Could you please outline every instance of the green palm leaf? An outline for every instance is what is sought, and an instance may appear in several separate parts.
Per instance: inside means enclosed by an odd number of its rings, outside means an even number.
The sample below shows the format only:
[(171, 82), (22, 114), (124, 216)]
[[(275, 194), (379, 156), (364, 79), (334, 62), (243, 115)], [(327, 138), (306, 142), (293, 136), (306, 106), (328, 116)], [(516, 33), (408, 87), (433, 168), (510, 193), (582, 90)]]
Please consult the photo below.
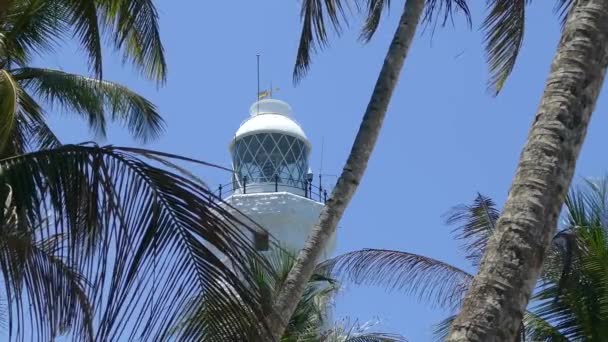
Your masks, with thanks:
[(55, 70), (38, 68), (21, 68), (12, 71), (14, 79), (21, 84), (24, 89), (31, 90), (34, 94), (52, 104), (84, 116), (98, 135), (105, 136), (106, 124), (106, 118), (123, 123), (136, 138), (145, 142), (156, 137), (163, 131), (163, 121), (154, 105), (143, 97), (123, 86), (112, 82), (102, 81), (78, 75)]
[[(400, 335), (371, 332), (365, 325), (356, 324), (340, 324), (332, 326), (328, 320), (333, 297), (337, 294), (339, 286), (336, 280), (326, 275), (326, 269), (318, 268), (309, 281), (281, 339), (282, 342), (316, 342), (320, 341), (331, 342), (379, 342), (406, 341)], [(181, 314), (181, 321), (174, 330), (176, 337), (183, 339), (185, 335), (192, 340), (217, 341), (266, 340), (248, 327), (239, 325), (240, 319), (234, 316), (238, 311), (233, 307), (234, 303), (220, 300), (204, 295), (193, 297)], [(262, 295), (265, 310), (269, 310), (274, 299), (285, 282), (288, 274), (295, 261), (293, 254), (278, 245), (264, 255), (271, 268), (267, 268), (253, 259), (248, 265), (255, 275), (255, 282)], [(246, 317), (251, 315), (251, 311), (243, 311), (240, 315)]]
[(161, 42), (158, 24), (158, 13), (152, 0), (97, 0), (105, 23), (104, 27), (108, 29), (108, 33), (116, 47), (123, 50), (126, 60), (130, 60), (141, 69), (145, 76), (162, 82), (166, 80), (167, 67), (163, 47)]
[[(345, 3), (341, 0), (303, 0), (300, 14), (302, 27), (293, 74), (294, 83), (298, 83), (308, 71), (311, 65), (312, 55), (328, 45), (331, 29), (336, 36), (341, 34), (343, 26), (348, 24), (348, 4), (353, 3), (357, 13), (361, 12), (362, 8), (365, 8), (365, 19), (360, 37), (365, 42), (370, 41), (379, 25), (382, 13), (391, 6), (391, 0), (360, 0)], [(423, 20), (429, 23), (440, 17), (445, 21), (458, 11), (462, 11), (470, 26), (470, 11), (465, 0), (428, 0), (426, 6), (426, 13)]]
[[(539, 340), (563, 341), (568, 340), (600, 340), (608, 334), (606, 318), (608, 314), (608, 272), (606, 268), (608, 261), (608, 231), (606, 227), (606, 215), (608, 211), (608, 181), (604, 179), (598, 181), (586, 181), (581, 187), (575, 188), (569, 193), (566, 201), (563, 228), (556, 236), (544, 265), (542, 280), (539, 284), (531, 310), (535, 317), (526, 327), (533, 338)], [(536, 319), (541, 319), (547, 323), (537, 323)]]
[(47, 149), (57, 147), (61, 145), (58, 139), (47, 124), (43, 109), (38, 104), (16, 81), (13, 84), (17, 93), (17, 107), (8, 109), (9, 114), (2, 117), (5, 121), (4, 126), (8, 130), (1, 136), (6, 139), (3, 147), (0, 151), (0, 159), (21, 154), (40, 149)]
[(434, 340), (438, 342), (443, 341), (446, 339), (451, 328), (452, 324), (456, 317), (455, 315), (451, 315), (433, 326), (433, 332)]
[(373, 37), (379, 26), (380, 20), (382, 15), (384, 11), (390, 8), (391, 0), (368, 0), (367, 3), (367, 17), (364, 23), (360, 37), (364, 42), (369, 42)]
[(336, 275), (339, 279), (344, 279), (359, 284), (378, 286), (382, 286), (388, 289), (394, 289), (418, 296), (422, 300), (434, 303), (441, 307), (453, 309), (458, 308), (463, 296), (466, 292), (469, 282), (473, 279), (472, 275), (456, 267), (440, 261), (420, 255), (404, 252), (388, 250), (367, 249), (350, 252), (331, 259), (321, 264), (320, 268), (330, 274)]
[(113, 45), (124, 53), (125, 60), (129, 60), (142, 70), (145, 75), (160, 82), (164, 82), (166, 78), (166, 63), (158, 27), (158, 16), (154, 3), (150, 0), (59, 0), (69, 12), (69, 19), (88, 54), (90, 63), (96, 75), (102, 77), (102, 54), (101, 37), (103, 32)]
[[(80, 340), (93, 340), (93, 321), (92, 308), (86, 295), (86, 280), (61, 258), (56, 256), (56, 248), (60, 246), (61, 236), (41, 238), (40, 225), (31, 231), (19, 221), (16, 208), (13, 202), (12, 191), (2, 191), (5, 204), (0, 221), (0, 269), (4, 292), (3, 297), (7, 298), (9, 335), (16, 335), (17, 339), (37, 337), (42, 340), (50, 340), (67, 329), (73, 329)], [(28, 312), (30, 316), (29, 325), (21, 317)]]
[(15, 125), (15, 113), (17, 106), (19, 94), (19, 88), (12, 76), (5, 70), (0, 70), (0, 151), (2, 151), (11, 139), (11, 133)]
[[(264, 318), (260, 310), (262, 303), (252, 272), (243, 261), (259, 258), (244, 228), (252, 224), (238, 221), (213, 201), (214, 195), (202, 185), (181, 175), (144, 163), (145, 155), (114, 147), (79, 146), (67, 145), (56, 149), (0, 160), (0, 182), (14, 189), (14, 201), (20, 222), (26, 227), (40, 226), (40, 239), (56, 236), (65, 236), (54, 249), (55, 256), (83, 275), (91, 285), (86, 291), (87, 298), (93, 303), (96, 317), (95, 340), (139, 339), (146, 340), (163, 340), (177, 322), (178, 314), (194, 295), (202, 293), (216, 300), (233, 303), (235, 313), (249, 310), (250, 316), (238, 316), (242, 326), (259, 327)], [(159, 153), (156, 158), (169, 158)]]
[(13, 61), (22, 66), (28, 63), (33, 53), (41, 54), (53, 49), (61, 38), (65, 38), (68, 31), (68, 23), (65, 18), (65, 9), (60, 2), (45, 0), (22, 0), (12, 2), (0, 25), (3, 49), (0, 53), (0, 61), (4, 61), (9, 67)]
[(490, 86), (497, 95), (503, 87), (506, 80), (514, 68), (519, 51), (523, 42), (525, 21), (525, 7), (529, 0), (490, 0), (488, 4), (490, 11), (484, 22), (483, 27), (486, 31), (486, 35), (485, 39), (486, 45), (487, 57), (491, 74), (490, 79)]
[(550, 324), (545, 320), (541, 318), (535, 314), (528, 311), (524, 314), (525, 336), (527, 341), (544, 341), (563, 342), (570, 341), (559, 330), (559, 329)]
[(17, 121), (24, 126), (22, 129), (16, 129), (17, 133), (23, 136), (26, 146), (20, 149), (16, 149), (11, 155), (12, 156), (38, 150), (56, 148), (61, 146), (61, 142), (55, 135), (46, 122), (45, 112), (37, 102), (25, 91), (21, 90), (19, 94), (19, 109), (17, 112)]
[(477, 267), (486, 248), (489, 238), (492, 234), (500, 213), (491, 199), (478, 193), (472, 205), (460, 205), (453, 208), (449, 213), (445, 215), (445, 220), (448, 225), (457, 225), (452, 232), (458, 240), (462, 241), (461, 247), (464, 251), (467, 259), (472, 262), (473, 266)]
[(561, 19), (562, 25), (564, 25), (568, 14), (571, 7), (574, 2), (574, 0), (557, 0), (554, 9)]
[[(182, 338), (186, 336), (194, 340), (216, 341), (239, 340), (264, 340), (256, 331), (252, 331), (250, 327), (239, 325), (240, 319), (231, 315), (235, 314), (246, 317), (251, 316), (251, 312), (247, 310), (238, 314), (233, 302), (221, 301), (203, 294), (192, 298), (182, 313), (180, 322), (174, 330), (176, 337)], [(326, 322), (328, 309), (331, 299), (337, 292), (338, 286), (334, 280), (319, 273), (312, 277), (292, 317), (281, 341), (292, 342), (317, 341)], [(250, 261), (247, 265), (253, 273), (256, 286), (260, 291), (264, 310), (271, 310), (271, 305), (278, 292), (283, 285), (295, 259), (291, 253), (277, 246), (263, 256), (270, 268), (256, 260)]]
[(15, 61), (22, 66), (26, 64), (32, 53), (46, 52), (72, 31), (84, 49), (93, 72), (98, 79), (103, 77), (102, 37), (106, 36), (112, 45), (123, 52), (125, 59), (131, 62), (142, 71), (144, 75), (161, 83), (166, 80), (167, 67), (158, 26), (158, 15), (152, 0), (22, 0), (12, 2), (6, 6), (6, 13), (3, 17), (4, 25), (0, 25), (0, 31), (4, 36), (5, 53), (0, 58), (0, 62), (7, 58)]
[(304, 340), (308, 342), (318, 341), (323, 342), (408, 342), (405, 338), (399, 335), (395, 334), (377, 332), (369, 331), (369, 327), (368, 324), (361, 324), (357, 322), (351, 322), (348, 320), (344, 320), (339, 324), (338, 324), (324, 332), (320, 339), (312, 340)]
[(342, 26), (342, 21), (346, 21), (345, 12), (346, 9), (341, 0), (303, 0), (300, 14), (303, 25), (301, 32), (299, 46), (297, 52), (296, 62), (293, 74), (294, 82), (298, 82), (306, 73), (310, 67), (311, 59), (311, 52), (316, 52), (317, 50), (326, 46), (328, 42), (328, 30), (326, 22), (330, 22), (335, 32), (339, 34)]
[(94, 73), (101, 78), (103, 74), (101, 32), (100, 21), (98, 15), (97, 0), (46, 0), (49, 1), (59, 1), (66, 11), (66, 17), (69, 21), (75, 33), (88, 56), (90, 64)]

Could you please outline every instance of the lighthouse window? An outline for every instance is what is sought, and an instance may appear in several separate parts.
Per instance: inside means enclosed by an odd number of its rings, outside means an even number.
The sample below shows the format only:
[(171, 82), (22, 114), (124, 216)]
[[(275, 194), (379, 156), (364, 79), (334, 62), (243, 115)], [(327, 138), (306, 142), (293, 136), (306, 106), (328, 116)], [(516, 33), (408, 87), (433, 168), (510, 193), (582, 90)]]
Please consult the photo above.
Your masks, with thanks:
[(271, 183), (278, 182), (282, 184), (303, 189), (306, 172), (308, 168), (307, 161), (307, 148), (304, 142), (291, 136), (275, 133), (264, 133), (243, 137), (235, 142), (233, 161), (237, 186), (241, 186), (246, 176), (247, 183)]

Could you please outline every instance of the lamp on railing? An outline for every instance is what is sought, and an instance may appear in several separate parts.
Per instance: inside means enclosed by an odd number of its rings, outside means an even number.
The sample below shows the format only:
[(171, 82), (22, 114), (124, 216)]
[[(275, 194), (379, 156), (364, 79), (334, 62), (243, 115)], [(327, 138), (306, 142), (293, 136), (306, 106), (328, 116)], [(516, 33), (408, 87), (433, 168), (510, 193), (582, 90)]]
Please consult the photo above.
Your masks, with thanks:
[(319, 174), (319, 202), (323, 201), (322, 200), (322, 195), (323, 191), (322, 184), (322, 174)]
[(306, 180), (304, 185), (305, 189), (305, 197), (312, 197), (311, 190), (312, 190), (311, 187), (313, 179), (313, 173), (311, 169), (309, 168), (307, 173), (306, 176)]

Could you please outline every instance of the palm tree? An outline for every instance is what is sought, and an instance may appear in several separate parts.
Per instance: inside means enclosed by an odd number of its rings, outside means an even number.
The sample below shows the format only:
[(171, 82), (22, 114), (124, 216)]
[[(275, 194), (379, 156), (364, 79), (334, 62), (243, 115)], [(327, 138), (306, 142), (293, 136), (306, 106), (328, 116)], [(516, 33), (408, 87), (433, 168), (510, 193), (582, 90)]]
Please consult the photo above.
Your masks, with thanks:
[[(566, 200), (563, 224), (555, 235), (532, 301), (524, 315), (520, 340), (525, 341), (568, 341), (572, 340), (601, 341), (606, 337), (608, 275), (605, 268), (608, 254), (608, 177), (599, 182), (587, 181), (584, 187), (573, 190)], [(371, 249), (349, 252), (320, 264), (319, 270), (356, 284), (376, 285), (403, 292), (443, 308), (456, 311), (460, 308), (467, 289), (474, 275), (457, 267), (429, 257), (400, 251)], [(479, 195), (471, 206), (458, 206), (447, 215), (447, 223), (457, 225), (453, 232), (461, 244), (466, 258), (474, 268), (478, 267), (482, 256), (490, 238), (495, 232), (499, 212), (490, 198)], [(436, 338), (443, 341), (457, 316), (453, 315), (436, 325)]]
[[(104, 136), (106, 120), (122, 122), (139, 141), (148, 141), (162, 131), (162, 119), (152, 103), (124, 86), (102, 80), (101, 32), (107, 32), (112, 44), (148, 76), (160, 82), (165, 80), (166, 69), (154, 5), (150, 0), (8, 0), (0, 5), (0, 188), (0, 203), (5, 203), (0, 223), (0, 303), (5, 303), (5, 313), (0, 320), (6, 323), (10, 337), (23, 340), (51, 340), (58, 335), (69, 334), (74, 340), (162, 339), (175, 322), (176, 314), (192, 295), (202, 293), (219, 300), (233, 300), (234, 293), (248, 300), (235, 303), (235, 307), (246, 306), (255, 318), (243, 317), (239, 320), (243, 325), (263, 327), (257, 321), (263, 321), (258, 294), (250, 270), (226, 266), (259, 257), (242, 229), (255, 225), (251, 222), (239, 222), (214, 202), (214, 196), (201, 182), (176, 163), (197, 161), (160, 152), (122, 147), (99, 147), (93, 144), (62, 145), (46, 123), (46, 113), (40, 101), (49, 104), (52, 111), (68, 111), (82, 115), (97, 134)], [(33, 55), (47, 52), (71, 34), (78, 38), (88, 55), (94, 78), (27, 66)], [(218, 277), (231, 286), (231, 291), (211, 285)]]
[[(392, 342), (405, 341), (401, 336), (391, 334), (368, 332), (365, 325), (345, 321), (341, 324), (330, 326), (330, 312), (333, 299), (339, 290), (339, 285), (335, 280), (320, 272), (316, 272), (307, 283), (305, 291), (298, 304), (280, 341), (285, 342), (306, 342), (310, 341), (329, 342)], [(203, 295), (193, 297), (182, 313), (182, 319), (174, 331), (177, 337), (181, 337), (182, 332), (188, 332), (192, 337), (192, 331), (200, 330), (197, 340), (212, 341), (258, 340), (261, 336), (253, 335), (251, 331), (234, 329), (234, 318), (226, 314), (234, 312), (229, 303), (221, 303), (203, 293)], [(271, 304), (273, 299), (282, 287), (295, 260), (291, 252), (279, 247), (271, 250), (264, 255), (272, 268), (266, 268), (253, 259), (249, 264), (250, 269), (255, 273), (255, 281), (262, 294), (262, 303)], [(247, 316), (246, 312), (241, 316)], [(218, 316), (222, 321), (218, 322)]]
[[(450, 15), (454, 4), (465, 12), (467, 19), (469, 14), (467, 6), (463, 0), (449, 0), (441, 1), (407, 0), (396, 31), (389, 48), (345, 166), (327, 202), (320, 214), (319, 220), (313, 229), (304, 247), (299, 253), (295, 263), (275, 301), (269, 319), (269, 324), (273, 340), (278, 341), (288, 325), (288, 319), (296, 308), (298, 300), (304, 292), (308, 280), (313, 273), (317, 261), (329, 237), (335, 230), (347, 206), (361, 181), (379, 134), (393, 92), (426, 5), (427, 20), (432, 19), (436, 7), (446, 8), (446, 17)], [(324, 22), (326, 14), (334, 27), (339, 30), (341, 17), (343, 18), (344, 8), (340, 0), (307, 0), (302, 3), (303, 30), (294, 75), (296, 81), (309, 66), (311, 48), (326, 44), (327, 36)], [(378, 19), (391, 1), (375, 0), (368, 0), (364, 2), (369, 10), (363, 31), (363, 38), (370, 39), (376, 30)]]
[[(452, 327), (448, 341), (467, 341), (512, 340), (518, 333), (523, 315), (541, 270), (547, 248), (556, 229), (558, 217), (573, 176), (577, 159), (606, 73), (608, 53), (608, 3), (601, 0), (557, 1), (567, 14), (560, 42), (552, 64), (550, 74), (526, 144), (521, 155), (517, 170), (504, 208), (477, 274), (469, 290), (459, 315)], [(497, 0), (492, 2), (493, 7), (489, 19), (491, 53), (501, 61), (505, 53), (517, 52), (523, 30), (525, 1)]]
[(167, 68), (158, 26), (158, 14), (153, 0), (4, 0), (0, 6), (0, 69), (12, 64), (26, 65), (33, 53), (43, 54), (71, 35), (78, 40), (88, 57), (89, 64), (96, 77), (101, 78), (103, 73), (102, 42), (103, 38), (116, 49), (122, 52), (125, 60), (130, 62), (146, 76), (161, 83), (165, 81)]

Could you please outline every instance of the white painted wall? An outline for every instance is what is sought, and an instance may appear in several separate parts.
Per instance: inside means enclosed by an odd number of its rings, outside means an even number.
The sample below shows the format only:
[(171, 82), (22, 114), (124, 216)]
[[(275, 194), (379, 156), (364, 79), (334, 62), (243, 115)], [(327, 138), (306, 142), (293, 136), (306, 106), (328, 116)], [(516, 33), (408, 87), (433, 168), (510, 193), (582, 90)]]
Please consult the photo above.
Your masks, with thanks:
[[(263, 227), (285, 247), (294, 251), (299, 251), (304, 245), (312, 228), (316, 223), (323, 204), (307, 198), (288, 192), (269, 192), (270, 193), (235, 194), (225, 200), (228, 204), (259, 224)], [(320, 261), (329, 258), (334, 251), (336, 234), (334, 234), (325, 249)], [(238, 211), (228, 208), (235, 216), (239, 217)]]

